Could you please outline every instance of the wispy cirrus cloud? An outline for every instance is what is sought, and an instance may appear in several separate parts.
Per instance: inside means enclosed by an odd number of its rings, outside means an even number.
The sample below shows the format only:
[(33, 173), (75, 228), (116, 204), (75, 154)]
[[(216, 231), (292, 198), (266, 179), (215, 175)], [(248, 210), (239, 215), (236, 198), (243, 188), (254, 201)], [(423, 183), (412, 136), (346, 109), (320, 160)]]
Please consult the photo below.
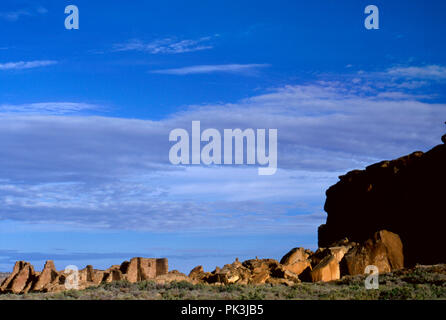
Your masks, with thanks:
[(16, 70), (29, 69), (48, 66), (52, 65), (57, 64), (57, 61), (51, 60), (37, 60), (33, 61), (24, 61), (12, 62), (0, 63), (0, 70)]
[(103, 109), (98, 106), (91, 104), (84, 103), (64, 102), (43, 102), (41, 103), (36, 103), (15, 105), (11, 104), (4, 104), (0, 105), (0, 113), (7, 114), (13, 114), (20, 113), (20, 114), (59, 115), (77, 113), (83, 111)]
[[(387, 89), (400, 90), (400, 92), (394, 92), (393, 95), (402, 94), (403, 91), (412, 95), (415, 89), (426, 88), (436, 83), (444, 82), (446, 79), (446, 66), (430, 64), (432, 65), (414, 66), (405, 66), (395, 65), (381, 71), (371, 72), (367, 72), (363, 70), (359, 70), (349, 75), (344, 76), (346, 80), (350, 76), (351, 83), (362, 91), (377, 92), (385, 89), (386, 91), (380, 93), (386, 95), (390, 93)], [(424, 95), (419, 95), (421, 99)]]
[(208, 42), (214, 37), (208, 36), (206, 37), (202, 37), (198, 39), (189, 39), (179, 40), (175, 38), (167, 38), (159, 39), (149, 42), (145, 42), (139, 39), (133, 39), (125, 43), (117, 44), (114, 45), (114, 51), (137, 51), (146, 52), (152, 54), (174, 54), (212, 49), (213, 45)]
[(29, 16), (42, 15), (47, 13), (49, 11), (45, 8), (40, 6), (39, 7), (23, 9), (20, 9), (12, 11), (4, 12), (0, 12), (0, 19), (3, 19), (12, 22), (14, 22), (18, 20), (22, 17)]
[(427, 79), (435, 80), (446, 79), (446, 67), (438, 65), (428, 65), (426, 66), (394, 67), (388, 69), (386, 73), (391, 76), (408, 78)]
[(220, 65), (198, 65), (186, 67), (179, 68), (165, 69), (149, 71), (152, 73), (162, 74), (177, 75), (201, 74), (212, 73), (229, 73), (248, 74), (252, 74), (259, 69), (270, 66), (269, 64), (224, 64)]

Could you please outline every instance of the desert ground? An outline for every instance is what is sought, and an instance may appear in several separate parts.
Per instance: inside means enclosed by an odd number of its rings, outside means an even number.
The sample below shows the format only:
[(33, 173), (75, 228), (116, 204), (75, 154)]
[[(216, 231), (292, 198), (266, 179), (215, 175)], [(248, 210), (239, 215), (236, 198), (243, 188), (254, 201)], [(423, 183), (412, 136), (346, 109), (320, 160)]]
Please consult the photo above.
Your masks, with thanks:
[(1, 294), (0, 300), (146, 300), (199, 299), (214, 300), (228, 299), (245, 300), (306, 300), (310, 299), (315, 300), (323, 299), (338, 300), (446, 300), (446, 263), (441, 265), (425, 266), (419, 265), (410, 269), (405, 269), (379, 275), (379, 289), (365, 289), (365, 276), (361, 275), (353, 276), (346, 276), (336, 281), (312, 283), (298, 283), (291, 286), (270, 284), (254, 285), (239, 285), (235, 284), (225, 285), (193, 284), (184, 281), (161, 284), (154, 281), (144, 281), (136, 283), (132, 283), (125, 281), (117, 281), (90, 287), (84, 290), (71, 290), (55, 293)]

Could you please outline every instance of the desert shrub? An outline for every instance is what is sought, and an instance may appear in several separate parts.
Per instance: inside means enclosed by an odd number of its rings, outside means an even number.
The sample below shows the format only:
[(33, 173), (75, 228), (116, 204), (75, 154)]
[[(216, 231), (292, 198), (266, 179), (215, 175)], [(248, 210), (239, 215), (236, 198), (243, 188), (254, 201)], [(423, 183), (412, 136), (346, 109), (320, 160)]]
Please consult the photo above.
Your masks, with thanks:
[(81, 291), (75, 290), (68, 290), (63, 292), (62, 292), (64, 296), (70, 299), (70, 298), (72, 299), (76, 299), (80, 297), (81, 293)]
[(403, 300), (414, 299), (415, 297), (413, 289), (412, 289), (408, 286), (402, 286), (400, 287), (396, 287), (387, 289), (380, 290), (380, 292), (379, 299), (384, 300)]
[(153, 281), (142, 281), (138, 283), (137, 284), (137, 288), (140, 290), (153, 290), (157, 288), (157, 286), (155, 282)]
[(265, 295), (262, 291), (261, 287), (257, 287), (255, 288), (250, 290), (246, 293), (242, 293), (239, 297), (240, 300), (261, 300), (265, 299)]
[(446, 283), (446, 277), (445, 275), (433, 273), (426, 270), (420, 269), (415, 269), (414, 271), (402, 277), (401, 276), (401, 280), (409, 283), (416, 284), (425, 284), (427, 283), (437, 285), (441, 285), (445, 283)]
[(180, 282), (173, 281), (175, 282), (170, 282), (167, 286), (166, 284), (166, 288), (173, 289), (184, 289), (193, 290), (195, 287), (195, 285), (189, 282), (185, 281), (178, 281)]
[(178, 300), (182, 299), (183, 296), (184, 298), (184, 294), (178, 294), (180, 293), (176, 290), (170, 290), (168, 291), (160, 292), (163, 300)]
[(126, 280), (118, 280), (120, 281), (115, 281), (108, 283), (103, 284), (100, 286), (107, 290), (110, 290), (124, 288), (130, 288), (132, 285), (133, 284)]
[(220, 292), (229, 292), (227, 293), (238, 292), (236, 291), (240, 292), (242, 291), (242, 287), (240, 285), (234, 284), (228, 284), (230, 285), (221, 286), (217, 287), (217, 291)]

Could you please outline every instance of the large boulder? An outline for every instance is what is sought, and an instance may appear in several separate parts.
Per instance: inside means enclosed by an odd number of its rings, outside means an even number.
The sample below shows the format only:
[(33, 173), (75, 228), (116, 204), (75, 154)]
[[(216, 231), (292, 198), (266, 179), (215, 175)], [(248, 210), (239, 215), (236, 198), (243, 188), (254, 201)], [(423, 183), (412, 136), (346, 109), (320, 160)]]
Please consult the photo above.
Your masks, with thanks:
[(444, 204), (446, 173), (446, 144), (441, 144), (425, 153), (419, 151), (392, 161), (383, 161), (369, 166), (364, 170), (354, 170), (340, 177), (340, 181), (326, 191), (327, 198), (324, 208), (328, 215), (326, 223), (318, 228), (319, 247), (328, 247), (332, 243), (345, 237), (356, 242), (362, 242), (373, 237), (374, 233), (379, 230), (389, 230), (399, 235), (404, 246), (405, 263), (409, 266), (416, 264), (433, 264), (446, 262), (446, 251), (443, 247), (443, 229), (446, 224), (446, 216), (444, 212)]
[(341, 263), (344, 259), (345, 255), (358, 245), (354, 242), (351, 242), (346, 238), (333, 243), (327, 248), (320, 248), (309, 257), (313, 269), (306, 270), (306, 272), (302, 273), (300, 277), (302, 281), (310, 281), (314, 282), (323, 281), (331, 281), (339, 279), (342, 276)]
[(311, 262), (309, 258), (312, 252), (306, 249), (301, 247), (297, 248), (294, 248), (283, 257), (280, 262), (285, 270), (287, 270), (295, 274), (299, 275), (307, 269), (311, 270)]
[(311, 278), (313, 282), (317, 282), (321, 281), (326, 282), (340, 279), (340, 268), (339, 263), (334, 255), (328, 255), (322, 259), (320, 263), (311, 271)]
[(280, 265), (278, 261), (273, 259), (250, 259), (252, 260), (247, 260), (243, 262), (243, 266), (247, 268), (251, 272), (251, 276), (248, 283), (257, 284), (263, 284), (272, 276), (280, 277), (281, 275), (276, 274), (278, 270)]
[(369, 265), (375, 265), (380, 273), (389, 272), (393, 270), (404, 268), (403, 246), (399, 236), (391, 232), (384, 230), (380, 231), (375, 233), (373, 238), (369, 239), (363, 243), (355, 247), (346, 254), (345, 255), (342, 261), (342, 273), (351, 275), (364, 274), (365, 268)]

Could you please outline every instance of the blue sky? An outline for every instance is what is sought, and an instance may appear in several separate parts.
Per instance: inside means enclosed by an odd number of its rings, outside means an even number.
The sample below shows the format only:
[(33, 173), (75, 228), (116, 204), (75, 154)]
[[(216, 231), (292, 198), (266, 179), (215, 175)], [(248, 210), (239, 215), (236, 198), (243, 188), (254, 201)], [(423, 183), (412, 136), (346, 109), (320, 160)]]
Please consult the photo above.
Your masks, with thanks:
[[(54, 259), (59, 269), (71, 264), (104, 268), (135, 256), (168, 257), (171, 268), (187, 272), (199, 263), (209, 270), (238, 258), (269, 257), (278, 259), (293, 247), (302, 246), (315, 249), (317, 245), (317, 226), (325, 221), (323, 209), (325, 190), (347, 171), (418, 150), (425, 151), (439, 143), (446, 119), (445, 3), (438, 1), (160, 1), (76, 1), (1, 1), (0, 10), (0, 270), (9, 271), (16, 259), (31, 261), (39, 270), (46, 259)], [(200, 120), (203, 128), (278, 128), (278, 169), (274, 176), (258, 177), (256, 168), (248, 166), (205, 167), (201, 166), (177, 167), (168, 162), (169, 131), (178, 127), (190, 130), (191, 120)], [(380, 30), (364, 29), (364, 7), (376, 4), (380, 11)], [(64, 8), (70, 4), (78, 5), (80, 13), (80, 30), (66, 30)]]

